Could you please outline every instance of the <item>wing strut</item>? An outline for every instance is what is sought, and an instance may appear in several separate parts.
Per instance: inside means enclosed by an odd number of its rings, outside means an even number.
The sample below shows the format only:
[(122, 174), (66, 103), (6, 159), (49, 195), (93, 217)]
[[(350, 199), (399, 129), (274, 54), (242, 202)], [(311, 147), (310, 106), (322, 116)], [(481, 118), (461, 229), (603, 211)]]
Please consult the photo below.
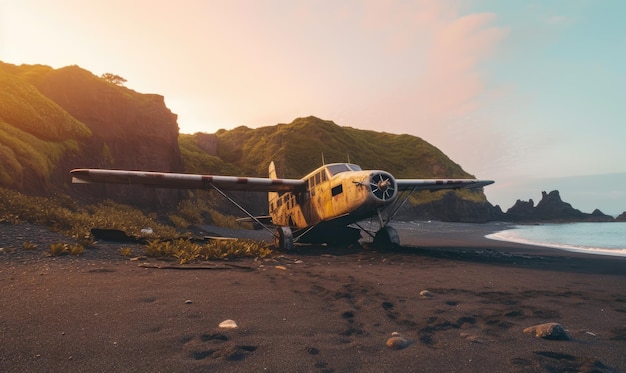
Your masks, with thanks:
[(379, 209), (378, 213), (380, 221), (380, 227), (382, 228), (388, 225), (391, 220), (395, 217), (400, 209), (406, 204), (413, 192), (417, 190), (417, 187), (414, 187), (407, 191), (403, 191), (405, 195), (403, 196), (402, 200), (398, 199), (395, 201), (389, 207), (391, 211), (387, 215), (387, 219), (383, 220)]
[(294, 242), (298, 242), (298, 240), (312, 230), (317, 227), (318, 224), (315, 224), (305, 229), (304, 232), (299, 231), (296, 233), (298, 233), (294, 240)]
[(208, 184), (220, 194), (238, 208), (249, 217), (269, 232), (275, 237), (276, 233), (269, 228), (264, 224), (256, 217), (254, 216), (250, 213), (244, 208), (231, 198), (225, 193), (220, 189), (212, 183)]
[(353, 223), (355, 225), (362, 231), (364, 232), (372, 238), (372, 239), (375, 238), (375, 235), (370, 232), (370, 230), (366, 229), (363, 227), (357, 222)]

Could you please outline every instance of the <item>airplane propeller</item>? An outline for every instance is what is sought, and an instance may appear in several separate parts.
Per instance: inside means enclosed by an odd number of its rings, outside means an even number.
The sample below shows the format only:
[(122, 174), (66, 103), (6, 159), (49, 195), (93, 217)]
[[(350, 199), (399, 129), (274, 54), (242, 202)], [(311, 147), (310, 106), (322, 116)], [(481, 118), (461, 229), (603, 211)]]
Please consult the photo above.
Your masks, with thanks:
[(395, 184), (393, 179), (391, 175), (380, 173), (376, 173), (371, 176), (370, 181), (370, 187), (373, 194), (379, 199), (385, 201), (389, 200), (395, 196)]

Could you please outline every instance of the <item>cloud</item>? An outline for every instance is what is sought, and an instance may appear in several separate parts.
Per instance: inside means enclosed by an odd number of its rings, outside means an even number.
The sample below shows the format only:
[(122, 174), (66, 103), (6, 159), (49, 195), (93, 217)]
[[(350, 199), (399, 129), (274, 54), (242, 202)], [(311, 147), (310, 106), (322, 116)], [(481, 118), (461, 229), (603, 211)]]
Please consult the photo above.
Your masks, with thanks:
[(433, 119), (437, 118), (444, 120), (452, 116), (457, 117), (467, 114), (476, 108), (478, 98), (486, 92), (486, 85), (479, 72), (480, 65), (506, 33), (505, 30), (487, 26), (494, 16), (490, 14), (473, 14), (452, 19), (433, 30), (433, 43), (427, 55), (428, 67), (424, 74), (423, 86), (430, 88), (425, 92), (416, 92), (425, 99), (428, 117)]
[[(464, 159), (463, 165), (470, 170), (475, 170), (488, 159), (502, 153), (504, 133), (496, 124), (486, 118), (475, 115), (488, 103), (492, 103), (511, 90), (490, 86), (484, 67), (508, 34), (510, 29), (494, 25), (497, 15), (490, 13), (461, 14), (460, 10), (448, 3), (432, 1), (421, 1), (408, 3), (367, 3), (363, 10), (355, 13), (363, 15), (360, 22), (364, 32), (380, 37), (380, 50), (389, 71), (380, 73), (385, 74), (386, 82), (376, 87), (376, 91), (368, 97), (362, 95), (346, 117), (353, 118), (349, 125), (398, 133), (407, 133), (419, 136), (440, 148), (454, 159)], [(467, 148), (480, 143), (490, 144), (479, 151)], [(338, 116), (331, 119), (342, 119)]]

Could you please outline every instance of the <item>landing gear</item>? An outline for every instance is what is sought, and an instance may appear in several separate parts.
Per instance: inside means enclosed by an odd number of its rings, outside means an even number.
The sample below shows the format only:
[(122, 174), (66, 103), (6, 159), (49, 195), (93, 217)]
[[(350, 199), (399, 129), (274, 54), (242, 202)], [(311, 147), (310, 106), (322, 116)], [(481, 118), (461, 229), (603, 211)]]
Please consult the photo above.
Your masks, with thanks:
[(373, 242), (376, 247), (381, 248), (391, 248), (397, 246), (400, 244), (399, 236), (396, 230), (389, 226), (387, 226), (380, 229), (376, 234)]
[(275, 241), (275, 245), (279, 250), (284, 251), (289, 251), (293, 250), (293, 237), (291, 229), (288, 227), (278, 227), (274, 236)]

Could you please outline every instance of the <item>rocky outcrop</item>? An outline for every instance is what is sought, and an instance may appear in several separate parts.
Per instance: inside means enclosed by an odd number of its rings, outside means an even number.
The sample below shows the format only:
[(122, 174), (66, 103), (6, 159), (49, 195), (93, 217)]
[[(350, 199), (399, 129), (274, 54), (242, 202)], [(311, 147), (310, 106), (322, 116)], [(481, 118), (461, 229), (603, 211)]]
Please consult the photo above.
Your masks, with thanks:
[(533, 199), (526, 202), (519, 200), (506, 213), (505, 220), (519, 222), (527, 222), (550, 221), (554, 222), (571, 221), (613, 221), (613, 217), (603, 214), (600, 210), (596, 210), (591, 214), (584, 213), (579, 210), (572, 207), (571, 204), (562, 201), (559, 191), (555, 190), (548, 193), (542, 191), (542, 198), (535, 208)]
[(587, 219), (587, 221), (604, 222), (608, 222), (615, 221), (615, 219), (611, 216), (605, 214), (601, 211), (599, 209), (595, 209), (590, 215)]
[(575, 209), (568, 203), (562, 201), (558, 190), (554, 190), (549, 193), (542, 191), (542, 198), (535, 208), (535, 216), (540, 220), (580, 220), (584, 219), (586, 214), (583, 213), (579, 210)]
[(618, 216), (615, 220), (621, 222), (626, 222), (626, 211), (623, 212), (623, 213)]
[(531, 199), (528, 201), (517, 200), (515, 204), (510, 208), (506, 211), (506, 220), (517, 221), (528, 221), (536, 219), (535, 214), (535, 210), (534, 201)]

